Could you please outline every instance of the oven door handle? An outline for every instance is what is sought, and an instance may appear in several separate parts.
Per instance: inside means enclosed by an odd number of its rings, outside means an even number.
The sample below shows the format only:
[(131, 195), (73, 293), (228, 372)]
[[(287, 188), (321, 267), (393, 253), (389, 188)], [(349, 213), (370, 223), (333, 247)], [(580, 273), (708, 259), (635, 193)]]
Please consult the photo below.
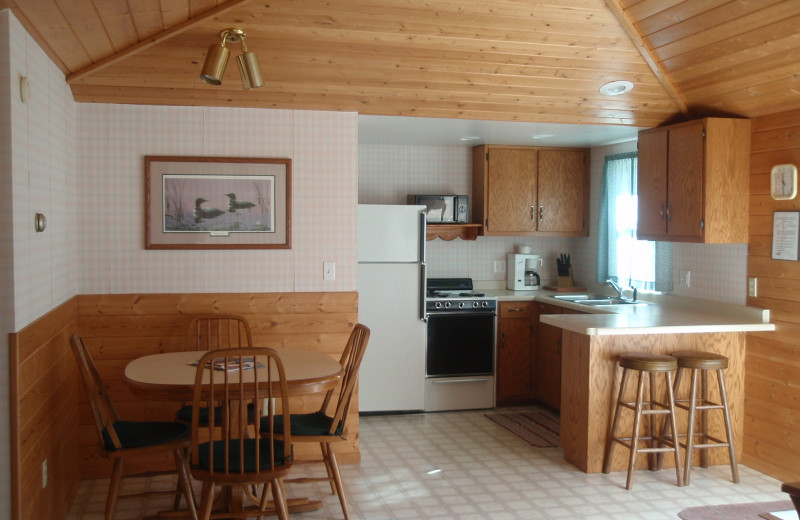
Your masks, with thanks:
[(487, 378), (479, 378), (455, 379), (450, 378), (446, 379), (434, 379), (431, 381), (435, 384), (444, 384), (467, 383), (472, 383), (487, 382), (490, 380)]

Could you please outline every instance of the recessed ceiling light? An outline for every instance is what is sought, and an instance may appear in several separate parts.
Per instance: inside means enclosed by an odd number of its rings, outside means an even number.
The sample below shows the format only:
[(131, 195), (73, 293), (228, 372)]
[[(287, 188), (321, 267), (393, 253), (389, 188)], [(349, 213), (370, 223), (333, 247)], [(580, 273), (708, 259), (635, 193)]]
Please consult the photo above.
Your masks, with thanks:
[(600, 92), (605, 95), (613, 96), (623, 94), (628, 92), (632, 90), (634, 85), (628, 81), (614, 81), (603, 85), (600, 89)]
[(470, 141), (482, 139), (478, 136), (462, 136), (464, 137), (460, 137), (460, 141)]
[(534, 139), (544, 139), (549, 138), (555, 136), (552, 134), (539, 134), (535, 135), (531, 135), (531, 138)]

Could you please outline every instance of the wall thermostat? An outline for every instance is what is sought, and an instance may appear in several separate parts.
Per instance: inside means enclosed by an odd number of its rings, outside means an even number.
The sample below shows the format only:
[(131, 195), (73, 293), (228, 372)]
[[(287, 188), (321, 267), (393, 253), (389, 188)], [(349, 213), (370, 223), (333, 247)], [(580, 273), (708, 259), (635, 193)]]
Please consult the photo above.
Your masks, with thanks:
[(794, 199), (797, 194), (797, 167), (791, 164), (775, 165), (771, 171), (771, 195), (774, 200), (787, 200)]

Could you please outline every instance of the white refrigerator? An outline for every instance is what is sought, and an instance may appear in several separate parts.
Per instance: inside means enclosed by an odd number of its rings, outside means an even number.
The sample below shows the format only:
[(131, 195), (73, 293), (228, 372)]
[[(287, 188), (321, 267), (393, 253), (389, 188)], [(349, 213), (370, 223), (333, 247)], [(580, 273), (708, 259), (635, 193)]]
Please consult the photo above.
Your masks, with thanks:
[(358, 205), (358, 269), (359, 321), (371, 329), (371, 334), (359, 375), (359, 412), (421, 411), (424, 406), (426, 331), (425, 310), (425, 207), (410, 205)]

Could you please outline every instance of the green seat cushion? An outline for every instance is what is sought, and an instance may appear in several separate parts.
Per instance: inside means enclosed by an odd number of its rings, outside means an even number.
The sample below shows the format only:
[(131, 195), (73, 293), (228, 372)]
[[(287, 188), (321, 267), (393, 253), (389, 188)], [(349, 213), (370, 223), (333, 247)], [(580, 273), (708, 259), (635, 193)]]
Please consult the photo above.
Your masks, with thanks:
[[(256, 441), (260, 446), (258, 466), (261, 470), (271, 470), (270, 455), (271, 451), (269, 439), (244, 439), (244, 472), (254, 472), (256, 468)], [(213, 441), (214, 464), (213, 472), (225, 472), (225, 443), (221, 441)], [(240, 473), (240, 442), (235, 439), (229, 442), (229, 449), (230, 461), (229, 472)], [(198, 445), (198, 455), (199, 463), (196, 468), (206, 470), (210, 469), (209, 442)], [(284, 442), (276, 441), (274, 445), (275, 457), (275, 465), (282, 465), (287, 458), (284, 452)]]
[[(180, 439), (189, 436), (191, 432), (189, 425), (176, 422), (149, 422), (117, 421), (113, 426), (123, 449), (151, 446)], [(116, 451), (108, 432), (103, 431), (103, 440), (105, 449), (109, 451)]]
[[(316, 436), (329, 435), (333, 419), (320, 411), (307, 414), (294, 414), (290, 415), (291, 433), (294, 436)], [(284, 429), (283, 422), (283, 416), (276, 415), (274, 419), (275, 433), (283, 433)], [(343, 425), (341, 422), (333, 435), (337, 436), (342, 435)], [(262, 429), (267, 429), (266, 419), (262, 419)]]
[[(179, 409), (175, 417), (180, 421), (191, 423), (193, 412), (193, 405), (186, 405)], [(207, 425), (209, 418), (209, 412), (207, 407), (200, 407), (200, 425)], [(220, 407), (214, 407), (214, 420), (215, 424), (221, 424), (222, 420), (222, 413)], [(253, 413), (253, 405), (248, 403), (248, 422), (252, 423), (254, 414)]]

